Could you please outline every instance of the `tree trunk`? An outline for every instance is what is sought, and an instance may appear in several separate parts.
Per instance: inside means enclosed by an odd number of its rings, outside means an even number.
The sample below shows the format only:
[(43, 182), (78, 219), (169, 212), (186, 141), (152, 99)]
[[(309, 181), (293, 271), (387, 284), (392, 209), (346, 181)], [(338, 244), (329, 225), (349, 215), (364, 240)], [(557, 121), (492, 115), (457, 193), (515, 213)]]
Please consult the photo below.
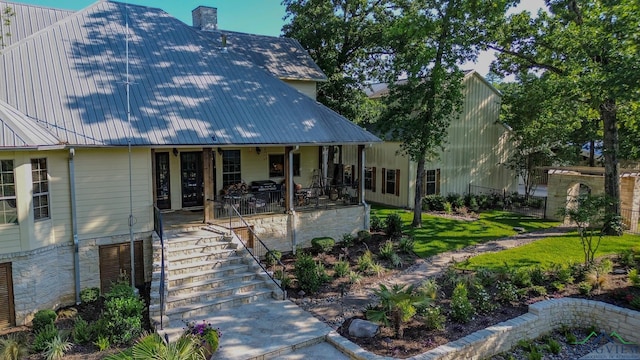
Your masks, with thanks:
[(422, 223), (421, 219), (422, 211), (422, 199), (423, 195), (422, 193), (424, 176), (425, 172), (425, 158), (423, 154), (418, 160), (417, 165), (417, 170), (415, 186), (414, 209), (414, 215), (413, 219), (412, 226), (416, 228), (420, 228)]
[(605, 194), (613, 200), (608, 207), (607, 213), (620, 216), (620, 183), (619, 172), (618, 149), (619, 146), (618, 139), (617, 116), (616, 111), (616, 103), (615, 99), (607, 99), (600, 106), (600, 115), (603, 122), (604, 132), (603, 147), (605, 171), (604, 176), (604, 182)]

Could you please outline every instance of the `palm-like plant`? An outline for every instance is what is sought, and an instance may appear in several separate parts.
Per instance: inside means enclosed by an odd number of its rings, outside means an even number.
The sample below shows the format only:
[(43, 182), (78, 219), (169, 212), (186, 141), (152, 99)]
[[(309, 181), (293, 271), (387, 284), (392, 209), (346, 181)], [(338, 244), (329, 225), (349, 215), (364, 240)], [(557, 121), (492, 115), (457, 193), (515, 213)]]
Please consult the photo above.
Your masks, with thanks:
[(204, 349), (201, 347), (199, 339), (195, 336), (187, 334), (183, 335), (175, 342), (166, 343), (158, 333), (155, 333), (144, 336), (135, 343), (133, 347), (124, 352), (107, 357), (107, 360), (140, 360), (144, 359), (165, 360), (205, 360)]
[(28, 356), (29, 350), (27, 346), (23, 337), (14, 334), (10, 334), (5, 338), (0, 339), (0, 360), (16, 360), (24, 358)]
[(396, 335), (399, 339), (403, 337), (403, 324), (410, 320), (417, 312), (417, 308), (425, 307), (430, 303), (431, 299), (422, 293), (414, 291), (414, 285), (403, 286), (396, 284), (389, 289), (382, 283), (378, 289), (373, 292), (380, 298), (380, 304), (377, 308), (368, 310), (365, 315), (369, 320), (383, 324), (385, 326), (393, 326)]

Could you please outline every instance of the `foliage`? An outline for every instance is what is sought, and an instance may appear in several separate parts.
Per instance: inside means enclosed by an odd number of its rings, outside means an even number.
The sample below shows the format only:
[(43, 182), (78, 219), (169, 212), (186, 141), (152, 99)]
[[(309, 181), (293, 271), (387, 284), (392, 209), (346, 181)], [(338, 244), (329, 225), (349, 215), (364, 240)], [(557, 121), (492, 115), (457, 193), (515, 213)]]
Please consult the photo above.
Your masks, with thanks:
[(455, 321), (462, 323), (466, 323), (470, 321), (473, 317), (475, 313), (475, 309), (468, 298), (468, 292), (467, 287), (462, 283), (456, 284), (456, 286), (452, 294), (451, 299), (451, 318)]
[(398, 268), (403, 266), (403, 261), (401, 257), (396, 253), (392, 253), (389, 259), (393, 267)]
[(419, 292), (428, 298), (432, 300), (434, 300), (438, 297), (439, 286), (435, 279), (428, 279), (423, 281), (417, 289), (418, 293)]
[(630, 249), (624, 249), (617, 254), (618, 259), (618, 263), (626, 267), (631, 268), (635, 267), (636, 265), (636, 261), (635, 259), (636, 255), (634, 251)]
[(399, 240), (398, 247), (400, 251), (408, 254), (412, 254), (415, 244), (415, 242), (411, 236), (404, 236)]
[(33, 351), (38, 352), (42, 352), (46, 350), (47, 346), (53, 339), (59, 335), (58, 328), (57, 330), (56, 326), (52, 323), (46, 325), (36, 333), (35, 337), (31, 346), (32, 346)]
[(493, 300), (491, 296), (487, 290), (480, 284), (477, 284), (472, 287), (472, 292), (471, 292), (475, 307), (476, 311), (480, 314), (486, 314), (491, 312), (497, 309), (497, 304)]
[(374, 262), (369, 268), (366, 272), (369, 275), (374, 275), (378, 277), (379, 277), (383, 276), (386, 271), (385, 267), (380, 264), (376, 262)]
[(280, 251), (276, 250), (270, 250), (266, 253), (265, 258), (265, 264), (270, 267), (274, 266), (279, 263), (282, 257), (282, 253)]
[(444, 203), (444, 212), (449, 215), (451, 215), (453, 212), (453, 205), (449, 202), (448, 201)]
[(142, 333), (142, 312), (145, 305), (140, 298), (136, 295), (131, 287), (127, 283), (121, 282), (113, 285), (111, 289), (105, 296), (106, 300), (104, 306), (104, 311), (101, 318), (104, 322), (104, 335), (107, 336), (111, 344), (125, 345), (129, 344)]
[(519, 288), (523, 288), (528, 287), (532, 285), (532, 280), (530, 274), (529, 269), (525, 268), (519, 268), (514, 270), (512, 280), (515, 286)]
[(419, 293), (414, 291), (414, 285), (404, 286), (396, 284), (389, 289), (384, 284), (380, 284), (378, 289), (374, 290), (374, 294), (380, 299), (380, 309), (371, 309), (366, 312), (366, 315), (369, 320), (381, 323), (387, 326), (393, 326), (396, 335), (399, 339), (403, 337), (403, 332), (402, 325), (411, 319), (416, 313), (418, 307), (423, 307), (429, 304), (430, 299)]
[(91, 342), (91, 333), (88, 322), (81, 317), (79, 315), (75, 320), (71, 335), (74, 342), (78, 344), (85, 344)]
[(359, 285), (362, 280), (362, 275), (356, 271), (350, 270), (348, 274), (349, 282), (349, 283)]
[(97, 339), (94, 343), (94, 345), (96, 345), (101, 352), (107, 350), (110, 346), (110, 342), (108, 338), (109, 337), (99, 335)]
[(585, 295), (591, 295), (592, 287), (592, 286), (590, 283), (586, 282), (580, 282), (578, 285), (578, 287), (580, 294)]
[(66, 353), (72, 348), (73, 344), (64, 339), (61, 338), (60, 334), (58, 334), (46, 344), (46, 348), (43, 353), (47, 360), (55, 360), (62, 359)]
[(86, 288), (80, 291), (80, 298), (83, 303), (89, 303), (97, 301), (100, 295), (100, 289), (96, 287), (91, 287), (93, 288)]
[(504, 281), (498, 281), (496, 288), (496, 293), (495, 297), (498, 302), (506, 303), (518, 301), (517, 300), (519, 296), (517, 289), (512, 282)]
[(292, 280), (290, 276), (280, 269), (279, 269), (275, 271), (274, 272), (274, 278), (280, 281), (281, 286), (283, 289), (287, 289), (291, 286)]
[(319, 288), (322, 283), (322, 278), (318, 271), (317, 264), (311, 255), (306, 253), (299, 253), (294, 264), (294, 272), (299, 285), (302, 290), (308, 293), (315, 293)]
[(350, 267), (348, 262), (346, 261), (341, 260), (334, 263), (333, 269), (335, 273), (335, 276), (340, 278), (345, 276), (349, 273)]
[(420, 312), (421, 317), (422, 315), (422, 320), (427, 329), (432, 330), (443, 330), (445, 327), (446, 318), (442, 312), (441, 308), (438, 306), (427, 306), (424, 310)]
[(444, 211), (444, 205), (446, 201), (444, 197), (440, 195), (434, 194), (432, 195), (428, 195), (423, 198), (422, 203), (422, 209), (426, 211)]
[(159, 334), (154, 333), (142, 337), (129, 349), (123, 352), (107, 357), (106, 360), (141, 360), (145, 359), (168, 360), (205, 360), (204, 350), (200, 345), (200, 341), (196, 336), (188, 335), (181, 336), (176, 342), (166, 343)]
[(628, 278), (632, 285), (638, 287), (640, 287), (640, 274), (638, 273), (638, 269), (631, 269), (628, 273)]
[(312, 247), (315, 251), (325, 253), (331, 251), (332, 249), (335, 245), (335, 241), (333, 238), (329, 237), (318, 237), (312, 239), (311, 242)]
[(36, 333), (50, 324), (54, 324), (55, 320), (57, 319), (57, 315), (55, 311), (48, 309), (43, 309), (36, 312), (32, 321), (32, 330)]
[(393, 254), (395, 254), (394, 245), (394, 244), (391, 240), (387, 240), (382, 246), (380, 246), (378, 254), (379, 258), (384, 259), (390, 260)]
[(578, 197), (574, 203), (569, 203), (566, 207), (559, 209), (559, 215), (567, 217), (576, 224), (580, 238), (584, 254), (584, 264), (587, 265), (593, 262), (604, 233), (602, 229), (606, 211), (611, 200), (605, 196), (599, 196), (587, 194)]
[(371, 231), (376, 231), (374, 232), (381, 231), (383, 226), (382, 220), (378, 216), (374, 215), (373, 215), (370, 218), (370, 227)]
[(10, 334), (5, 337), (0, 339), (0, 360), (18, 360), (28, 357), (29, 350), (24, 337), (20, 336), (16, 334)]
[(358, 240), (362, 242), (366, 242), (370, 240), (371, 239), (371, 235), (370, 231), (366, 230), (359, 230), (357, 234)]
[[(349, 233), (344, 233), (342, 239), (342, 245), (347, 248), (351, 247), (354, 243), (355, 240), (353, 235)], [(368, 230), (367, 233), (369, 233)]]
[(187, 327), (184, 332), (184, 335), (194, 336), (202, 342), (202, 341), (206, 342), (209, 346), (212, 352), (217, 351), (219, 345), (219, 341), (221, 334), (219, 328), (214, 328), (211, 323), (207, 323), (204, 319), (202, 322), (187, 322)]
[(357, 267), (359, 271), (363, 272), (367, 272), (370, 270), (374, 263), (372, 251), (366, 250), (361, 256), (357, 258)]
[(402, 219), (398, 213), (390, 213), (385, 219), (385, 234), (393, 239), (399, 238), (402, 234)]
[(531, 283), (535, 286), (543, 286), (547, 284), (548, 282), (548, 277), (544, 270), (540, 265), (529, 268), (529, 276), (531, 280)]

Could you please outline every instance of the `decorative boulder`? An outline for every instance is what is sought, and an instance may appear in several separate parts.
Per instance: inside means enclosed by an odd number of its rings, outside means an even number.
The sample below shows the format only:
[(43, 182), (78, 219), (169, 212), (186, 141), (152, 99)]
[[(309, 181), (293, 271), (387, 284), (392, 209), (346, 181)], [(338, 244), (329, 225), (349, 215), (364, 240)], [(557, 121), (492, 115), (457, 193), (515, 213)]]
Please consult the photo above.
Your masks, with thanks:
[(360, 338), (373, 338), (379, 331), (379, 326), (371, 322), (361, 319), (353, 319), (349, 327), (349, 335)]

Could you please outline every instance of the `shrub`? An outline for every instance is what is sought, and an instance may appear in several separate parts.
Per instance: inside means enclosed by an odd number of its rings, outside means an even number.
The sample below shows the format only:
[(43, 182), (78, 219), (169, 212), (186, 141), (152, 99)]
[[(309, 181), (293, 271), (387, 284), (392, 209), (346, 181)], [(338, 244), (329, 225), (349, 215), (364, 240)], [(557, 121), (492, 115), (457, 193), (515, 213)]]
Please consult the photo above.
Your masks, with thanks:
[(497, 309), (497, 305), (493, 301), (492, 297), (482, 285), (476, 284), (472, 289), (472, 297), (475, 302), (475, 308), (478, 313), (485, 314), (489, 313)]
[(311, 241), (312, 249), (316, 250), (314, 251), (325, 253), (331, 251), (334, 245), (335, 245), (335, 241), (333, 238), (329, 237), (319, 237), (317, 238), (313, 238)]
[(349, 283), (354, 284), (359, 284), (362, 280), (362, 275), (356, 271), (350, 270), (348, 274)]
[(623, 250), (623, 251), (617, 254), (619, 264), (628, 268), (632, 268), (636, 266), (635, 255), (635, 253), (631, 250)]
[(81, 317), (79, 315), (75, 320), (73, 329), (72, 330), (72, 337), (74, 342), (78, 344), (85, 344), (90, 342), (91, 338), (91, 334), (88, 322)]
[(640, 276), (638, 272), (638, 269), (633, 269), (628, 272), (628, 278), (632, 285), (638, 287), (640, 287)]
[(98, 336), (97, 340), (94, 343), (98, 348), (100, 352), (107, 350), (110, 346), (110, 343), (107, 337), (103, 336)]
[(452, 319), (456, 321), (461, 323), (465, 323), (469, 322), (472, 318), (475, 312), (473, 306), (468, 298), (468, 294), (467, 289), (465, 285), (460, 282), (455, 288), (452, 295), (451, 300), (451, 315)]
[(372, 266), (374, 262), (373, 257), (373, 253), (372, 255), (371, 251), (367, 250), (361, 256), (357, 258), (357, 267), (359, 271), (364, 272), (368, 272)]
[(547, 295), (547, 291), (545, 287), (540, 285), (535, 285), (530, 288), (530, 291), (534, 294), (539, 296), (543, 296)]
[(391, 240), (387, 240), (379, 249), (379, 255), (378, 253), (379, 258), (384, 259), (390, 260), (392, 255), (395, 254), (394, 248), (394, 244)]
[(44, 354), (47, 360), (55, 360), (62, 359), (66, 353), (71, 349), (73, 344), (64, 339), (58, 334), (46, 344), (46, 349), (44, 350)]
[(630, 306), (634, 308), (635, 309), (640, 310), (640, 296), (634, 296), (632, 300), (629, 302)]
[(451, 205), (454, 209), (458, 209), (464, 206), (465, 202), (463, 196), (459, 194), (455, 193), (449, 193), (446, 197), (447, 202), (451, 204)]
[(444, 212), (449, 215), (453, 213), (453, 208), (451, 203), (447, 201), (444, 205)]
[(392, 238), (399, 238), (402, 234), (402, 221), (400, 215), (396, 213), (391, 213), (386, 217), (385, 222), (385, 231), (386, 235)]
[(300, 253), (297, 257), (294, 266), (294, 272), (299, 285), (302, 290), (308, 293), (315, 293), (319, 288), (322, 282), (322, 280), (318, 272), (316, 263), (311, 255), (304, 253)]
[(131, 287), (127, 283), (121, 282), (113, 285), (111, 289), (105, 296), (106, 299), (104, 307), (104, 311), (100, 320), (102, 323), (99, 335), (103, 335), (108, 337), (110, 343), (122, 345), (128, 345), (142, 333), (142, 313), (144, 305), (141, 299), (136, 295)]
[(496, 279), (495, 273), (490, 269), (486, 268), (478, 268), (475, 274), (476, 280), (482, 285), (486, 287), (488, 287), (494, 284)]
[(519, 296), (516, 287), (510, 282), (506, 282), (498, 281), (497, 286), (496, 300), (500, 302), (505, 303), (513, 302), (517, 300)]
[(591, 294), (592, 289), (592, 285), (587, 282), (582, 282), (578, 284), (578, 287), (580, 294), (588, 296)]
[(528, 287), (532, 285), (532, 281), (531, 279), (529, 270), (525, 268), (519, 268), (514, 271), (514, 275), (512, 279), (513, 282), (517, 287), (522, 288)]
[(377, 232), (382, 230), (383, 226), (382, 221), (378, 216), (374, 215), (373, 214), (370, 218), (370, 227), (371, 231)]
[(129, 282), (125, 281), (119, 281), (111, 286), (111, 289), (105, 295), (105, 300), (109, 300), (115, 298), (119, 298), (136, 297), (135, 293)]
[(333, 268), (335, 276), (340, 278), (345, 276), (349, 273), (350, 267), (349, 269), (349, 264), (347, 261), (339, 260), (341, 261), (336, 261), (333, 266)]
[(423, 322), (427, 329), (432, 330), (443, 330), (445, 327), (446, 317), (442, 313), (442, 309), (438, 306), (428, 306), (420, 313), (422, 317)]
[[(345, 247), (350, 247), (354, 244), (354, 240), (355, 240), (353, 235), (349, 233), (344, 233), (342, 239), (342, 243), (344, 246)], [(367, 233), (369, 233), (368, 230)]]
[(551, 268), (551, 272), (552, 276), (555, 280), (560, 282), (564, 284), (572, 284), (575, 279), (573, 275), (573, 272), (571, 268), (565, 265), (561, 264), (553, 264)]
[(446, 201), (444, 197), (440, 195), (428, 195), (423, 198), (422, 203), (422, 209), (426, 211), (443, 211), (445, 202)]
[(477, 201), (475, 197), (471, 197), (469, 200), (468, 206), (470, 210), (474, 212), (478, 212), (480, 209), (480, 208)]
[(376, 309), (371, 309), (365, 312), (367, 318), (373, 321), (385, 324), (387, 326), (392, 325), (398, 338), (403, 338), (403, 332), (402, 325), (410, 320), (417, 312), (418, 307), (426, 306), (430, 301), (419, 293), (414, 292), (414, 287), (411, 285), (407, 286), (395, 285), (388, 289), (384, 284), (380, 284), (379, 289), (374, 290), (374, 294), (380, 299), (380, 306)]
[(370, 240), (371, 239), (371, 235), (370, 231), (365, 230), (361, 230), (357, 232), (358, 240), (362, 242), (366, 242)]
[(543, 286), (548, 283), (548, 278), (546, 274), (543, 269), (539, 266), (537, 266), (529, 268), (529, 276), (533, 285), (539, 286)]
[(58, 330), (53, 323), (49, 323), (41, 329), (36, 334), (32, 344), (32, 348), (34, 352), (42, 352), (46, 350), (47, 346), (55, 337), (59, 335)]
[(32, 327), (34, 332), (36, 333), (50, 324), (54, 324), (57, 317), (57, 315), (55, 311), (48, 309), (40, 310), (34, 315), (32, 322)]
[(423, 281), (419, 287), (418, 287), (417, 291), (421, 293), (428, 298), (435, 300), (437, 297), (439, 289), (439, 286), (435, 279), (428, 279), (424, 281)]
[(24, 337), (14, 333), (15, 334), (10, 334), (5, 338), (0, 338), (0, 359), (5, 360), (19, 360), (25, 358), (29, 355), (29, 351)]
[(93, 288), (87, 288), (83, 289), (80, 293), (80, 298), (83, 303), (89, 303), (97, 301), (100, 295), (100, 289), (96, 287), (91, 287)]
[(397, 254), (396, 253), (392, 253), (390, 259), (390, 261), (393, 267), (398, 268), (403, 266), (403, 262), (401, 257)]
[(281, 259), (282, 258), (282, 254), (280, 251), (276, 250), (270, 250), (266, 253), (265, 258), (265, 263), (268, 267), (272, 267), (276, 265)]
[(380, 277), (385, 274), (386, 269), (381, 264), (374, 262), (371, 266), (367, 272), (368, 274), (373, 275), (377, 275), (375, 276)]
[(415, 243), (414, 239), (411, 237), (405, 236), (400, 239), (398, 246), (399, 250), (402, 252), (409, 254), (413, 253), (414, 249)]
[(592, 289), (600, 290), (604, 288), (607, 283), (609, 279), (609, 274), (596, 267), (588, 271), (586, 275), (585, 281), (590, 285)]
[(552, 354), (556, 354), (556, 355), (560, 353), (562, 349), (562, 347), (559, 342), (553, 339), (549, 338), (546, 344), (549, 350)]

